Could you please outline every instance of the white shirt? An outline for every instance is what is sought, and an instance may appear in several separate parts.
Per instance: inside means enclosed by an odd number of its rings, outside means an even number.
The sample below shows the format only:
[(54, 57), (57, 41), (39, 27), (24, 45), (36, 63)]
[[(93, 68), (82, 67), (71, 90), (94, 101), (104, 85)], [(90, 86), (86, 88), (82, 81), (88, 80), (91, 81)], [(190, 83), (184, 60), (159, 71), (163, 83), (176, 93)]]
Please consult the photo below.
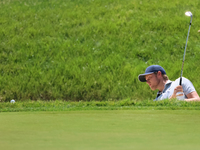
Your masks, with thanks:
[[(179, 77), (178, 79), (177, 79), (174, 81), (172, 81), (168, 80), (163, 91), (162, 92), (158, 91), (156, 99), (153, 100), (155, 101), (160, 100), (169, 99), (172, 94), (173, 94), (175, 87), (177, 87), (179, 85), (180, 79)], [(196, 91), (191, 81), (186, 78), (182, 77), (182, 86), (185, 97), (186, 99), (187, 97), (186, 95), (192, 92)]]

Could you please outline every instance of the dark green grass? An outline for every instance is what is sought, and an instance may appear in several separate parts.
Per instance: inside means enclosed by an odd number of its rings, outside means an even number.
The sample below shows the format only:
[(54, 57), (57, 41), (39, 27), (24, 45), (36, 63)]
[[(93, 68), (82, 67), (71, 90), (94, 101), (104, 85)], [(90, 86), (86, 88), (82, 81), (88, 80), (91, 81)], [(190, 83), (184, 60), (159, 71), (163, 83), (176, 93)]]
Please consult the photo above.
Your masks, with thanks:
[(0, 141), (0, 149), (9, 150), (13, 149), (18, 150), (36, 150), (64, 150), (68, 149), (73, 150), (123, 150), (121, 149), (131, 150), (135, 149), (140, 150), (146, 150), (150, 149), (155, 150), (175, 150), (179, 149), (184, 150), (198, 150), (200, 147), (199, 139), (200, 141), (200, 131), (199, 127), (200, 123), (200, 112), (193, 110), (149, 110), (117, 110), (107, 111), (109, 110), (101, 111), (94, 110), (92, 111), (82, 111), (42, 112), (17, 112), (7, 113), (9, 112), (0, 113), (0, 128), (1, 132)]
[(137, 78), (139, 73), (143, 73), (145, 69), (148, 65), (157, 64), (162, 65), (165, 69), (170, 79), (174, 80), (180, 76), (183, 53), (190, 19), (184, 15), (185, 11), (190, 10), (194, 15), (188, 45), (183, 75), (192, 81), (198, 92), (200, 92), (200, 83), (197, 78), (199, 74), (199, 56), (200, 40), (198, 31), (200, 19), (200, 4), (199, 0), (186, 1), (184, 0), (142, 0), (58, 0), (1, 0), (0, 5), (0, 77), (0, 101), (8, 101), (12, 99), (21, 100), (54, 100), (58, 99), (69, 100), (115, 100), (129, 98), (140, 100), (147, 99), (153, 99), (156, 93), (151, 91), (148, 86), (139, 82)]

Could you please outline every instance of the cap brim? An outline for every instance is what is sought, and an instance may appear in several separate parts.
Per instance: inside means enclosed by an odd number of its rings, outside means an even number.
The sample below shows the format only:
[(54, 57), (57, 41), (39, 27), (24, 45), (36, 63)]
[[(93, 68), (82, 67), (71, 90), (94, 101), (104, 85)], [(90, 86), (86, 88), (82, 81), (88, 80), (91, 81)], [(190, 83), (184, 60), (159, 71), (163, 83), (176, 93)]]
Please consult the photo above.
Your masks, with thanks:
[(148, 72), (150, 73), (140, 74), (138, 77), (138, 79), (142, 82), (146, 82), (145, 76), (151, 74), (155, 72)]

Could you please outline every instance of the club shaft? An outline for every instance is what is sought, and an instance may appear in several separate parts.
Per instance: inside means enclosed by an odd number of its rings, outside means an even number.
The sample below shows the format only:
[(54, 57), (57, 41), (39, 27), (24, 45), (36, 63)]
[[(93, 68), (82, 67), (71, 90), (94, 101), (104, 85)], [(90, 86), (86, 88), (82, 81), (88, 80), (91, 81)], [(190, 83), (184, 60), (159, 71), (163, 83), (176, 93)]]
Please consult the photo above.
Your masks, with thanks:
[(191, 18), (188, 31), (186, 42), (185, 47), (183, 58), (182, 66), (180, 78), (180, 82), (179, 85), (183, 84), (182, 83), (182, 79), (183, 69), (185, 58), (186, 51), (188, 39), (191, 25), (192, 21), (192, 15)]

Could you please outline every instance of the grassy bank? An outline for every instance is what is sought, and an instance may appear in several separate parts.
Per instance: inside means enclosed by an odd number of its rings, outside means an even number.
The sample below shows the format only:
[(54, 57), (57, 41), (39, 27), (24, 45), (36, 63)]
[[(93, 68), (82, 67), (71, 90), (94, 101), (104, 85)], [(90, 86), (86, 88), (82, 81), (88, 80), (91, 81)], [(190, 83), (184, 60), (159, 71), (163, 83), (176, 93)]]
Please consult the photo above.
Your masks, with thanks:
[(13, 99), (25, 101), (28, 99), (35, 100), (54, 100), (58, 99), (69, 100), (81, 100), (85, 101), (90, 100), (116, 100), (128, 98), (136, 100), (153, 99), (156, 92), (152, 92), (146, 84), (139, 83), (137, 78), (139, 73), (143, 73), (146, 67), (153, 64), (158, 64), (164, 67), (170, 79), (174, 80), (180, 76), (181, 67), (183, 54), (190, 18), (184, 16), (185, 11), (190, 10), (194, 15), (188, 45), (183, 75), (191, 80), (194, 84), (198, 93), (200, 93), (200, 82), (197, 78), (199, 74), (199, 60), (200, 36), (198, 32), (200, 19), (200, 4), (199, 0), (188, 1), (182, 0), (169, 0), (165, 1), (157, 0), (93, 0), (73, 0), (41, 0), (2, 0), (0, 3), (0, 41), (0, 100), (4, 102)]

